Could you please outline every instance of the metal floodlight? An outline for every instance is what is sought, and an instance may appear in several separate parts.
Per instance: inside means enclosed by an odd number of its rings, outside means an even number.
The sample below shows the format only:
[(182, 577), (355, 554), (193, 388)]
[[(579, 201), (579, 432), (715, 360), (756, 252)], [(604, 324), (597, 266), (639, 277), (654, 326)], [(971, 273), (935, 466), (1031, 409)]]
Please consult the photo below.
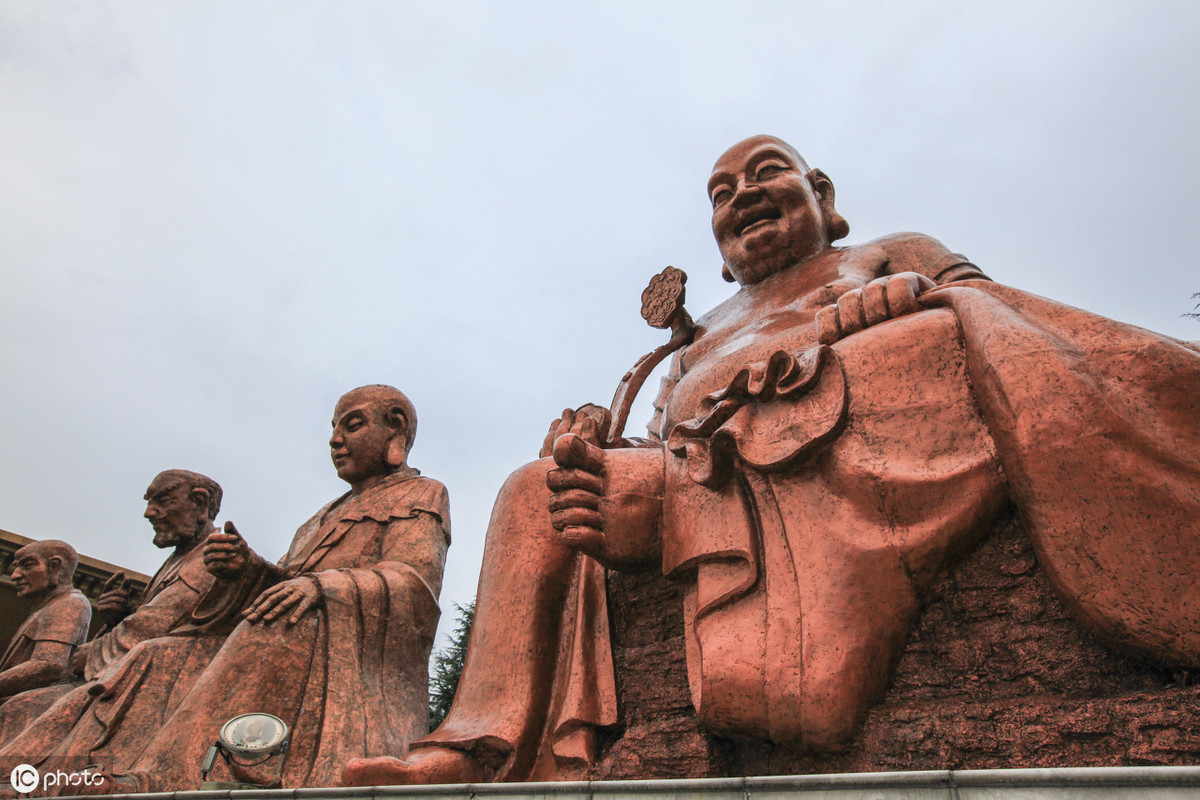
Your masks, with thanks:
[(219, 737), (220, 743), (231, 753), (246, 757), (273, 755), (285, 751), (289, 740), (289, 728), (279, 717), (264, 713), (251, 713), (238, 716), (228, 721), (222, 726)]
[[(232, 718), (221, 727), (218, 740), (210, 747), (201, 767), (201, 776), (206, 785), (218, 755), (229, 764), (252, 766), (263, 763), (273, 756), (286, 753), (290, 740), (290, 730), (281, 718), (265, 713), (248, 713)], [(218, 786), (215, 782), (210, 788), (251, 788), (250, 784), (231, 784), (227, 786), (223, 782)], [(248, 763), (236, 760), (239, 756), (243, 758), (260, 758), (261, 760)]]

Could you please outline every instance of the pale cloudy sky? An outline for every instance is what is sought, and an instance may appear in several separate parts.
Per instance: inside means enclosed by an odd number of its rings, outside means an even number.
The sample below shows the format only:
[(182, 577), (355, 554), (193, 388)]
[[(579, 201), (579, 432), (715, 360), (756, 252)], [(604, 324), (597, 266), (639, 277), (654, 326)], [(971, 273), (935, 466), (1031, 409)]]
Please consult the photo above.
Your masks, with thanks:
[(163, 559), (142, 516), (144, 487), (159, 470), (178, 466), (211, 474), (227, 492), (223, 512), (264, 556), (281, 556), (297, 526), (343, 489), (328, 459), (329, 418), (338, 395), (362, 383), (394, 383), (414, 399), (421, 421), (412, 463), (450, 487), (455, 531), (442, 605), (472, 599), (490, 505), (507, 472), (535, 456), (547, 426), (564, 406), (608, 401), (623, 371), (665, 338), (639, 318), (639, 295), (648, 278), (670, 263), (690, 273), (688, 307), (697, 315), (730, 294), (710, 233), (704, 186), (713, 161), (733, 141), (764, 131), (787, 138), (833, 178), (854, 243), (899, 230), (925, 231), (972, 258), (996, 280), (1185, 339), (1200, 339), (1200, 323), (1183, 318), (1200, 286), (1195, 253), (1200, 205), (1200, 6), (1193, 2), (611, 2), (223, 2), (8, 0), (0, 6), (0, 405), (0, 527), (35, 538), (64, 537), (86, 554), (151, 573)]

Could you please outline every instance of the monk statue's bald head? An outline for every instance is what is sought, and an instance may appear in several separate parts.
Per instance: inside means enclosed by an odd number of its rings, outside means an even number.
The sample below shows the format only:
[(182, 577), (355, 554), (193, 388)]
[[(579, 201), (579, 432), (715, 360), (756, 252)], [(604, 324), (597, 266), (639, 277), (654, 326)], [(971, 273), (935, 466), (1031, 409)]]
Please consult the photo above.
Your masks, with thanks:
[(77, 551), (65, 541), (51, 539), (34, 542), (19, 549), (13, 557), (12, 576), (19, 597), (40, 598), (59, 590), (70, 587), (78, 564)]
[(360, 491), (389, 474), (407, 466), (407, 458), (415, 438), (417, 423), (416, 409), (407, 396), (394, 387), (383, 385), (368, 385), (352, 390), (341, 397), (336, 405), (333, 420), (333, 433), (330, 440), (331, 455), (339, 477), (351, 484), (352, 490)]
[(785, 268), (796, 265), (826, 250), (832, 242), (847, 235), (850, 227), (834, 208), (833, 183), (820, 170), (810, 169), (801, 155), (788, 143), (776, 137), (760, 135), (736, 143), (717, 160), (708, 184), (709, 197), (713, 208), (712, 227), (724, 260), (726, 278), (746, 285), (753, 284)]

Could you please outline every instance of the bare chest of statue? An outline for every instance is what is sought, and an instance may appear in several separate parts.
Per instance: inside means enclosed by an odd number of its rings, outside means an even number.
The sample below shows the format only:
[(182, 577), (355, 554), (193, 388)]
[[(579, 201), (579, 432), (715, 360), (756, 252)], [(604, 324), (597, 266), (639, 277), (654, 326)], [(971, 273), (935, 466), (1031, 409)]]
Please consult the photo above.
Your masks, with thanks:
[(774, 352), (783, 351), (798, 356), (817, 344), (816, 313), (850, 290), (864, 285), (881, 274), (884, 266), (877, 259), (857, 258), (853, 249), (833, 248), (815, 259), (771, 276), (763, 281), (741, 289), (732, 297), (699, 319), (696, 340), (682, 352), (680, 364), (681, 377), (666, 404), (664, 433), (669, 432), (676, 423), (697, 417), (702, 399), (726, 387), (739, 370), (766, 361)]

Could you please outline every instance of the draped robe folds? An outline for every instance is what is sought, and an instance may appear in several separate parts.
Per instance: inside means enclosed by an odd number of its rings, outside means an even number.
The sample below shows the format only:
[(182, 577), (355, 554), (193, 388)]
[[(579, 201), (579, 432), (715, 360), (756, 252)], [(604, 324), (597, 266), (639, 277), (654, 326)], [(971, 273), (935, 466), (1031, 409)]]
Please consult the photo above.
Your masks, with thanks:
[[(54, 642), (76, 647), (83, 644), (86, 639), (91, 618), (91, 605), (85, 595), (73, 588), (66, 588), (30, 614), (14, 634), (0, 661), (0, 673), (29, 660), (33, 655), (38, 642)], [(0, 744), (14, 736), (71, 686), (70, 681), (59, 680), (40, 691), (27, 690), (5, 698), (0, 698)]]
[[(220, 645), (218, 631), (201, 631), (210, 635), (175, 635), (198, 628), (194, 614), (198, 601), (213, 586), (214, 578), (204, 567), (201, 543), (182, 553), (173, 553), (150, 581), (139, 606), (122, 621), (81, 647), (86, 656), (83, 678), (14, 697), (31, 709), (14, 736), (0, 748), (0, 768), (17, 762), (71, 769), (94, 762), (90, 751), (104, 741), (128, 715), (131, 724), (122, 726), (128, 738), (123, 747), (136, 751), (146, 735), (170, 708), (171, 692), (187, 682), (187, 665), (207, 661)], [(101, 755), (107, 765), (119, 752), (107, 751)], [(135, 707), (130, 691), (140, 691), (140, 701)]]
[[(685, 632), (690, 685), (700, 719), (713, 732), (759, 736), (790, 746), (832, 751), (848, 745), (886, 686), (920, 611), (923, 597), (946, 562), (979, 540), (1006, 499), (1015, 502), (1053, 586), (1082, 625), (1119, 647), (1165, 664), (1200, 667), (1200, 597), (1193, 588), (1200, 560), (1200, 353), (1188, 344), (998, 285), (965, 268), (961, 258), (948, 264), (956, 279), (921, 296), (926, 310), (867, 328), (827, 347), (817, 346), (813, 314), (856, 283), (829, 286), (764, 313), (748, 338), (717, 344), (706, 362), (702, 348), (717, 315), (699, 319), (700, 356), (677, 355), (674, 377), (663, 382), (662, 517), (642, 513), (643, 524), (661, 526), (663, 573), (685, 583)], [(458, 697), (444, 725), (416, 745), (468, 749), (501, 780), (584, 778), (596, 750), (558, 751), (589, 729), (614, 723), (615, 695), (603, 587), (591, 558), (545, 542), (548, 521), (531, 486), (550, 468), (543, 461), (513, 473), (493, 513), (474, 629)], [(504, 585), (531, 586), (498, 615), (523, 621), (487, 629), (489, 598)], [(544, 595), (570, 599), (564, 620), (528, 605)], [(609, 484), (636, 451), (618, 449), (607, 452)], [(757, 313), (753, 296), (743, 288), (729, 313)], [(520, 509), (536, 541), (502, 518)], [(483, 674), (499, 658), (505, 677)]]
[[(439, 613), (437, 602), (450, 526), (447, 495), (443, 486), (409, 468), (356, 496), (347, 494), (323, 508), (298, 530), (287, 555), (278, 563), (284, 579), (304, 576), (319, 583), (323, 603), (294, 625), (285, 625), (286, 617), (267, 624), (240, 623), (135, 764), (117, 774), (136, 782), (140, 791), (189, 789), (200, 786), (200, 762), (225, 721), (242, 713), (265, 712), (282, 718), (292, 731), (288, 753), (256, 767), (235, 766), (234, 778), (243, 782), (290, 787), (336, 785), (342, 765), (352, 757), (401, 752), (427, 728), (427, 668)], [(212, 778), (228, 779), (221, 764)]]
[[(209, 589), (194, 601), (194, 607), (186, 619), (163, 635), (136, 643), (124, 656), (110, 664), (82, 688), (90, 696), (73, 726), (41, 763), (47, 769), (73, 770), (92, 763), (111, 773), (129, 768), (149, 743), (155, 731), (174, 710), (220, 648), (240, 618), (240, 611), (259, 593), (265, 580), (232, 582), (190, 575), (195, 584), (209, 583)], [(50, 714), (38, 727), (62, 724), (58, 714)], [(202, 558), (189, 565), (188, 573), (204, 569)]]

